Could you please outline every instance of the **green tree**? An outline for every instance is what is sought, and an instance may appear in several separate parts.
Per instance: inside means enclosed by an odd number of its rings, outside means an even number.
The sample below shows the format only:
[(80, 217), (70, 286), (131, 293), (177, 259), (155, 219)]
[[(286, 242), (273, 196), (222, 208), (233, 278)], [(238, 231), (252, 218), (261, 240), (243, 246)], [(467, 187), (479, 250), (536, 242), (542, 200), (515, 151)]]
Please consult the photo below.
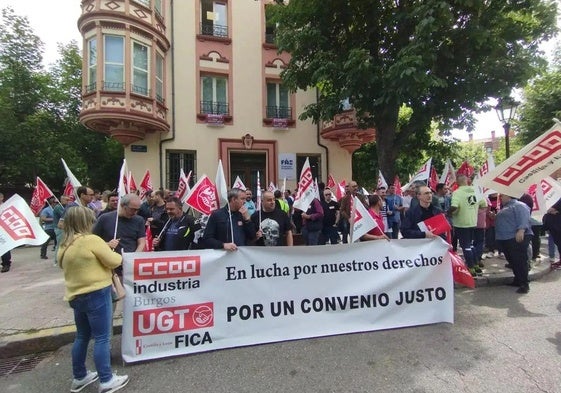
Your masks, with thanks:
[(99, 188), (114, 188), (117, 184), (119, 169), (123, 155), (123, 148), (116, 142), (103, 135), (88, 130), (78, 122), (81, 103), (81, 79), (82, 61), (76, 41), (59, 47), (59, 59), (49, 71), (43, 70), (42, 59), (43, 44), (30, 27), (27, 18), (18, 16), (10, 8), (2, 9), (2, 22), (0, 26), (0, 186), (15, 188), (20, 192), (27, 186), (34, 184), (36, 176), (40, 176), (54, 191), (60, 191), (65, 175), (60, 159), (64, 158), (76, 176), (83, 182)]
[[(362, 127), (374, 126), (377, 131), (376, 147), (378, 164), (386, 178), (393, 178), (398, 157), (427, 149), (430, 144), (431, 122), (436, 121), (442, 130), (473, 126), (472, 113), (486, 108), (484, 102), (490, 97), (502, 96), (529, 80), (545, 62), (540, 56), (537, 45), (555, 34), (556, 6), (552, 0), (507, 1), (460, 0), (456, 1), (430, 0), (292, 0), (286, 5), (276, 7), (278, 50), (290, 52), (292, 59), (282, 75), (283, 81), (290, 89), (320, 88), (320, 101), (306, 107), (301, 117), (317, 121), (330, 119), (341, 110), (341, 100), (348, 98), (357, 112)], [(398, 124), (399, 110), (404, 105), (413, 111), (407, 124)]]
[(529, 143), (553, 126), (553, 118), (561, 118), (561, 66), (556, 66), (555, 68), (539, 76), (525, 87), (523, 92), (524, 102), (518, 110), (519, 118), (515, 123), (515, 127), (519, 132), (518, 136), (525, 144)]

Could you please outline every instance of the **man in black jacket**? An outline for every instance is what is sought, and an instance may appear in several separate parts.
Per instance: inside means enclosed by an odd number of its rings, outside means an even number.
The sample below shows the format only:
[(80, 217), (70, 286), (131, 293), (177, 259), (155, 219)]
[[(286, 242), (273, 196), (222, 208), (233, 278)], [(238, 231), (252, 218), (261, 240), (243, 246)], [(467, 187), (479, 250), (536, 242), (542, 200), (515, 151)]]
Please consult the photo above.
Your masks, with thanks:
[(243, 246), (248, 245), (251, 240), (255, 239), (256, 235), (256, 229), (251, 219), (247, 208), (244, 204), (245, 200), (245, 191), (237, 188), (233, 188), (227, 194), (228, 203), (225, 207), (215, 210), (209, 217), (202, 240), (205, 248), (210, 249), (223, 249), (229, 251), (236, 251), (238, 246)]
[(432, 196), (433, 194), (429, 187), (425, 186), (421, 186), (417, 188), (417, 196), (419, 203), (408, 210), (407, 211), (401, 225), (401, 233), (404, 238), (433, 238), (437, 236), (431, 232), (424, 232), (419, 228), (417, 224), (427, 219), (442, 213), (442, 210), (432, 204)]
[(190, 215), (183, 213), (181, 201), (176, 197), (171, 197), (166, 200), (165, 213), (161, 215), (161, 220), (165, 223), (162, 231), (159, 237), (154, 238), (153, 244), (156, 251), (188, 250), (193, 240), (195, 231), (197, 230), (194, 218)]

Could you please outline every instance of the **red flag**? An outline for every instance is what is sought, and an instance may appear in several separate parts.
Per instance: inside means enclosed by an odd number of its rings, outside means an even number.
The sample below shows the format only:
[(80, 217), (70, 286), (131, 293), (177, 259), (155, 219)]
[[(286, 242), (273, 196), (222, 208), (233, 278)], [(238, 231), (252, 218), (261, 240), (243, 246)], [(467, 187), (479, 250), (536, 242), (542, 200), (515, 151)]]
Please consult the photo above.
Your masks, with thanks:
[(456, 173), (456, 175), (458, 175), (462, 174), (467, 176), (468, 177), (472, 177), (474, 173), (474, 168), (466, 161), (464, 161), (458, 169)]
[(193, 187), (187, 196), (186, 203), (194, 209), (204, 214), (209, 215), (210, 213), (218, 208), (217, 194), (216, 187), (206, 175), (203, 175)]
[(330, 173), (328, 176), (327, 187), (333, 190), (337, 185), (337, 184), (334, 178)]
[(153, 187), (151, 181), (150, 173), (149, 170), (146, 170), (145, 174), (140, 184), (140, 198), (144, 200), (148, 191), (153, 191)]
[(424, 232), (431, 232), (436, 235), (439, 235), (447, 232), (452, 229), (449, 222), (444, 214), (441, 213), (422, 221), (417, 224), (420, 230)]
[(30, 207), (35, 216), (39, 214), (43, 207), (47, 199), (55, 196), (52, 192), (44, 182), (37, 176), (36, 181), (36, 187), (33, 193), (30, 205)]
[(71, 181), (68, 180), (66, 183), (63, 193), (63, 195), (68, 197), (71, 200), (69, 201), (74, 201), (75, 199), (75, 191)]
[(129, 188), (129, 192), (131, 193), (135, 193), (138, 189), (136, 183), (132, 174), (133, 173), (129, 171), (128, 182)]
[(428, 183), (429, 187), (434, 191), (436, 190), (436, 187), (438, 183), (438, 176), (436, 170), (434, 166), (432, 166), (431, 169), (430, 177)]
[(150, 252), (148, 251), (153, 251), (153, 236), (152, 234), (150, 225), (147, 225), (146, 228), (146, 232), (145, 230), (146, 236), (145, 247), (144, 251)]
[(453, 279), (455, 283), (466, 286), (470, 288), (475, 288), (475, 281), (473, 277), (467, 268), (464, 262), (461, 257), (454, 252), (450, 250), (448, 251), (451, 258), (451, 263), (453, 271)]
[(403, 196), (403, 192), (402, 190), (400, 181), (398, 176), (396, 175), (394, 179), (395, 194), (402, 197)]
[(336, 191), (336, 196), (338, 201), (340, 201), (345, 195), (345, 190), (346, 182), (344, 179), (342, 182), (338, 184)]

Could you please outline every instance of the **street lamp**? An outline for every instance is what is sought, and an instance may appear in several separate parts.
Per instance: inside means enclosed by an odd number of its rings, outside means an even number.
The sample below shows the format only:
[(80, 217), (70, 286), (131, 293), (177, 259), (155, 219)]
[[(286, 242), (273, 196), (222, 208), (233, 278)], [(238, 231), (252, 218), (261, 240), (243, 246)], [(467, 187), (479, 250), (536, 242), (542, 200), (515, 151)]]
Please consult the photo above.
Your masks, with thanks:
[(510, 121), (514, 118), (519, 102), (516, 101), (509, 96), (504, 98), (499, 98), (497, 106), (495, 108), (499, 119), (503, 124), (505, 135), (505, 148), (506, 158), (510, 157), (510, 144), (509, 137), (510, 125)]

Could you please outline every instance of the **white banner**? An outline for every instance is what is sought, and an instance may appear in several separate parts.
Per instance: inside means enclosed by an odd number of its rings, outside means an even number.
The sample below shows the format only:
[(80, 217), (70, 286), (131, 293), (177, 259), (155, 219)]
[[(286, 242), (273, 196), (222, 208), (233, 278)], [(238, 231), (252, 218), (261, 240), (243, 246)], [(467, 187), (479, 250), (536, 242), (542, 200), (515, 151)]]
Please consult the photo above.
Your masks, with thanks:
[(545, 178), (561, 167), (561, 124), (555, 124), (555, 126), (537, 138), (503, 162), (493, 170), (491, 170), (477, 181), (477, 184), (493, 189), (500, 193), (519, 198), (532, 184), (538, 184), (540, 180)]
[(284, 178), (288, 180), (297, 180), (296, 153), (279, 153), (279, 179)]
[(373, 241), (349, 245), (293, 247), (241, 247), (235, 252), (211, 250), (124, 254), (124, 282), (127, 293), (124, 301), (122, 341), (122, 353), (124, 361), (131, 362), (247, 345), (445, 322), (453, 323), (453, 293), (452, 270), (446, 243), (439, 238), (431, 240), (423, 239), (408, 239), (379, 242)]
[(21, 245), (41, 245), (47, 241), (49, 237), (41, 227), (30, 208), (22, 197), (16, 193), (0, 206), (0, 255), (1, 255)]

